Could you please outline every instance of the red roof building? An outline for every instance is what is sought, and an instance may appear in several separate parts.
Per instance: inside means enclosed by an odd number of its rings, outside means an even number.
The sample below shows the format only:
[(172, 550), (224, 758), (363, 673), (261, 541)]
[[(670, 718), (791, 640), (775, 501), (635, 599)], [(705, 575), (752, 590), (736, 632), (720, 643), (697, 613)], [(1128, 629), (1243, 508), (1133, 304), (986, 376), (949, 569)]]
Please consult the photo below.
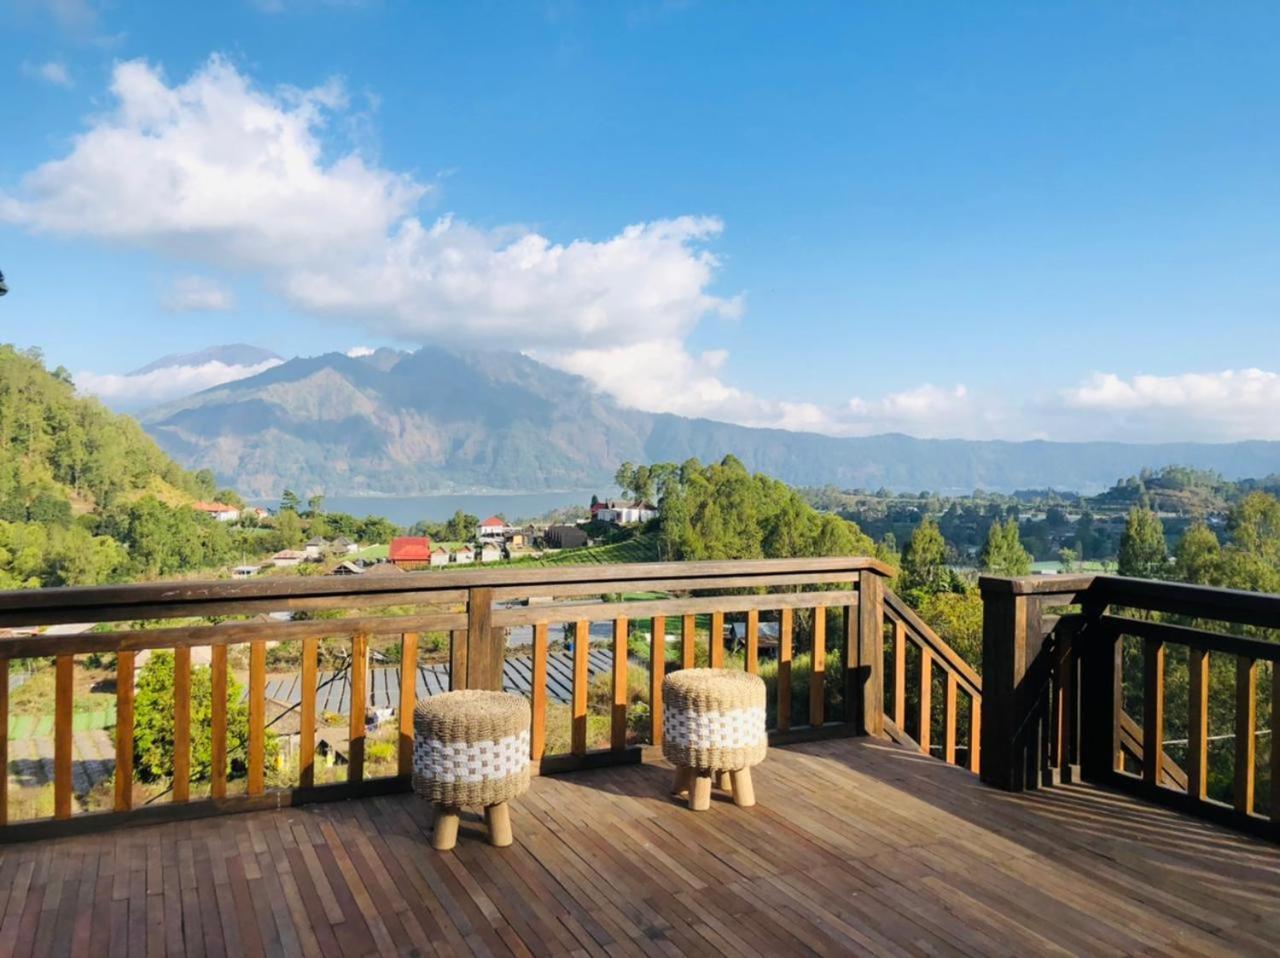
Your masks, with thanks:
[(501, 518), (497, 516), (492, 516), (479, 523), (481, 529), (505, 529), (506, 525), (505, 521)]
[(412, 564), (429, 564), (431, 559), (431, 540), (427, 537), (421, 537), (404, 536), (394, 538), (390, 544), (388, 559), (391, 563), (400, 566)]

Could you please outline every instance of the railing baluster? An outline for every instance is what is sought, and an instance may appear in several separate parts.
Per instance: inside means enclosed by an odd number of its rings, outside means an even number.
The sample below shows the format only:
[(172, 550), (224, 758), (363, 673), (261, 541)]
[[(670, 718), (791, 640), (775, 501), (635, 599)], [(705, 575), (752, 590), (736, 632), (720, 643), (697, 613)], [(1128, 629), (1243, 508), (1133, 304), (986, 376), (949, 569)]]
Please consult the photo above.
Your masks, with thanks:
[(1164, 643), (1157, 639), (1146, 639), (1144, 643), (1143, 706), (1143, 779), (1148, 786), (1155, 787), (1162, 786), (1164, 779), (1164, 662), (1165, 658)]
[(412, 774), (413, 745), (414, 737), (413, 714), (415, 709), (419, 637), (417, 633), (402, 633), (401, 645), (399, 704), (398, 708), (399, 744), (397, 772), (400, 776)]
[(894, 722), (900, 732), (905, 729), (906, 707), (906, 652), (907, 638), (906, 625), (902, 620), (895, 618), (893, 622), (894, 630), (894, 685), (893, 714)]
[(931, 754), (931, 735), (932, 713), (931, 708), (932, 686), (932, 652), (928, 647), (921, 645), (920, 650), (919, 730), (918, 743), (923, 754)]
[(0, 663), (0, 828), (8, 823), (8, 737), (9, 715), (9, 686), (10, 664), (9, 659), (2, 659)]
[(980, 770), (980, 753), (982, 704), (980, 696), (971, 695), (969, 741), (968, 769), (977, 774)]
[(611, 716), (611, 750), (619, 751), (625, 748), (627, 727), (628, 667), (628, 648), (627, 644), (628, 622), (627, 617), (617, 617), (614, 621), (612, 689), (613, 698)]
[(691, 614), (687, 614), (682, 617), (682, 641), (681, 664), (682, 668), (694, 668), (696, 661), (695, 653), (696, 633), (696, 617)]
[(131, 651), (119, 651), (117, 655), (116, 680), (116, 714), (114, 810), (118, 812), (128, 811), (132, 808), (134, 733), (134, 677), (135, 653)]
[(1257, 660), (1241, 656), (1237, 660), (1235, 738), (1235, 761), (1234, 806), (1237, 812), (1247, 815), (1253, 813), (1255, 782), (1255, 733)]
[(819, 727), (825, 723), (825, 669), (826, 647), (826, 626), (825, 607), (815, 607), (813, 611), (811, 666), (809, 696), (809, 723), (811, 727)]
[(946, 763), (955, 764), (956, 745), (957, 680), (955, 674), (948, 669), (945, 676), (944, 705), (944, 752), (943, 757)]
[(174, 728), (172, 802), (183, 803), (189, 800), (191, 747), (190, 742), (190, 716), (191, 652), (189, 646), (181, 646), (174, 649), (174, 671), (173, 694)]
[(1280, 822), (1280, 661), (1272, 660), (1271, 665), (1272, 697), (1271, 702), (1270, 776), (1270, 817), (1272, 822)]
[(759, 610), (752, 609), (747, 612), (746, 631), (746, 656), (745, 663), (746, 671), (753, 675), (758, 674), (759, 640)]
[(299, 745), (299, 784), (303, 787), (312, 787), (315, 782), (315, 760), (316, 710), (318, 659), (318, 638), (305, 638), (302, 647), (301, 686)]
[(451, 631), (449, 682), (449, 690), (464, 690), (468, 688), (467, 679), (468, 657), (468, 630), (461, 629)]
[(531, 760), (536, 762), (541, 760), (545, 752), (545, 735), (547, 704), (548, 624), (541, 622), (534, 625), (533, 638), (532, 684), (531, 695), (531, 731), (530, 740)]
[(248, 775), (247, 793), (251, 796), (262, 795), (264, 788), (265, 739), (265, 680), (266, 646), (265, 640), (258, 639), (250, 642), (250, 655), (248, 701), (249, 722)]
[(365, 718), (368, 700), (367, 680), (368, 676), (368, 635), (356, 632), (352, 639), (350, 700), (349, 705), (349, 747), (348, 782), (357, 783), (363, 781), (365, 742)]
[(714, 668), (721, 668), (724, 664), (724, 613), (720, 611), (712, 612), (708, 639), (709, 647), (709, 667)]
[(211, 684), (211, 777), (210, 796), (217, 801), (226, 797), (227, 773), (227, 645), (218, 644), (211, 648), (210, 680)]
[(582, 757), (586, 752), (587, 724), (587, 702), (589, 635), (589, 621), (580, 621), (576, 623), (573, 651), (573, 675), (571, 727), (571, 754)]
[(663, 738), (663, 704), (662, 691), (666, 665), (665, 616), (653, 616), (651, 624), (650, 676), (650, 740), (652, 745), (661, 746)]
[(72, 792), (72, 755), (74, 655), (60, 655), (56, 657), (55, 688), (55, 737), (54, 786), (54, 817), (60, 819), (69, 818), (71, 814)]
[(1207, 798), (1208, 739), (1209, 654), (1205, 649), (1189, 648), (1189, 667), (1190, 671), (1189, 692), (1187, 794), (1193, 798), (1202, 801)]
[(793, 648), (793, 610), (789, 608), (780, 609), (779, 622), (779, 644), (777, 678), (777, 708), (776, 721), (778, 730), (784, 732), (790, 730), (791, 720), (791, 679)]

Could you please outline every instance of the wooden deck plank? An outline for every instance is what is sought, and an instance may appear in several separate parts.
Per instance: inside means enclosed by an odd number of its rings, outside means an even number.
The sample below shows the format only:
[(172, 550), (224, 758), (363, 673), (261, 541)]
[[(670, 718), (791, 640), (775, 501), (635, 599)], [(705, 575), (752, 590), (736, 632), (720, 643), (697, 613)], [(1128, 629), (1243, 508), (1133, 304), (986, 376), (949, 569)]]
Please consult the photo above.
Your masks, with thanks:
[(757, 806), (741, 810), (720, 795), (706, 814), (695, 814), (666, 795), (670, 769), (652, 764), (542, 777), (511, 808), (517, 844), (501, 851), (486, 845), (478, 816), (468, 809), (456, 851), (443, 855), (430, 849), (432, 809), (411, 794), (291, 808), (0, 847), (0, 954), (478, 954), (984, 955), (989, 954), (1270, 954), (1280, 928), (1280, 903), (1274, 894), (1280, 849), (1115, 793), (1075, 784), (1015, 796), (985, 788), (967, 771), (887, 743), (857, 738), (775, 749), (756, 771)]

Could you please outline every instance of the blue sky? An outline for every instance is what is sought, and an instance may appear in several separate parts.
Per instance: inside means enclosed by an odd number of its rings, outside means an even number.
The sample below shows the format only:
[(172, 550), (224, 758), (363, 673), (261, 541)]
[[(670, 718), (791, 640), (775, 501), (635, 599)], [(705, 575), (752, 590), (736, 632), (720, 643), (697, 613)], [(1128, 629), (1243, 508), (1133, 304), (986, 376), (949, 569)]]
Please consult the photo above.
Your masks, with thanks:
[(90, 386), (166, 353), (243, 340), (286, 354), (436, 341), (517, 348), (588, 377), (622, 401), (655, 409), (835, 433), (1126, 439), (1280, 438), (1279, 287), (1280, 9), (1270, 4), (633, 3), (455, 4), (341, 3), (107, 4), (5, 2), (0, 40), (0, 262), (13, 290), (0, 304), (3, 338), (38, 346)]

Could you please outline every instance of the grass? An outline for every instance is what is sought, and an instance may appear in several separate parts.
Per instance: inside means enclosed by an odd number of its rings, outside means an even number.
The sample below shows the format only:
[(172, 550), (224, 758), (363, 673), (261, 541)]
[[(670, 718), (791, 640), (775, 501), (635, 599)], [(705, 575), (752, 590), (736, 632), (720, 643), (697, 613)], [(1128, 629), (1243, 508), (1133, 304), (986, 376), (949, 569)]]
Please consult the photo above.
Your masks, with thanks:
[(603, 546), (564, 550), (535, 559), (520, 560), (536, 566), (553, 566), (653, 562), (660, 560), (658, 534), (645, 534), (626, 541)]
[(385, 544), (368, 546), (360, 550), (348, 559), (357, 559), (374, 560), (387, 558), (389, 554), (389, 545)]

